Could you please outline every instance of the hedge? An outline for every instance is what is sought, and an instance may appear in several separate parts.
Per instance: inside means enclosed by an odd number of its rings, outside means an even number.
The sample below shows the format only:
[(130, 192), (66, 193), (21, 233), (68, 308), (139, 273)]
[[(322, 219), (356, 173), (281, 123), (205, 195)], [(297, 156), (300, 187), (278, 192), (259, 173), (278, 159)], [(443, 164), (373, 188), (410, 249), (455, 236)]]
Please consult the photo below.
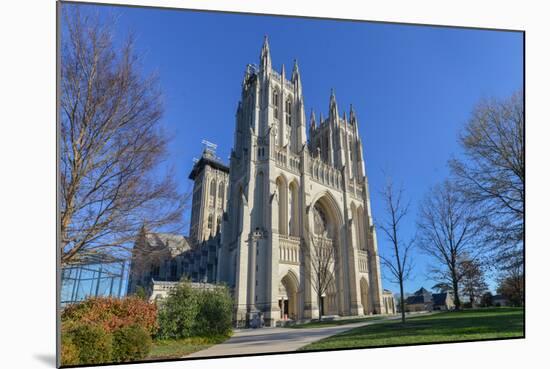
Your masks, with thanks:
[(146, 358), (152, 347), (152, 340), (150, 335), (144, 328), (138, 325), (131, 325), (133, 326), (124, 327), (113, 332), (113, 353), (112, 360), (118, 362), (125, 362), (139, 360)]
[(78, 351), (78, 363), (75, 363), (75, 354), (70, 347), (66, 347), (64, 351), (62, 348), (62, 363), (70, 362), (73, 364), (97, 364), (110, 362), (112, 357), (112, 335), (104, 329), (102, 325), (82, 324), (72, 324), (63, 331), (61, 336), (65, 335), (65, 343), (76, 347)]
[(64, 321), (72, 321), (89, 324), (101, 324), (106, 331), (112, 333), (114, 330), (133, 325), (140, 325), (151, 335), (155, 334), (158, 327), (157, 322), (157, 307), (147, 301), (135, 296), (129, 296), (124, 298), (100, 297), (89, 298), (80, 303), (69, 305), (63, 310), (61, 320)]
[(62, 332), (61, 341), (61, 365), (76, 365), (80, 363), (80, 357), (79, 359), (80, 352), (78, 348), (72, 341), (71, 335), (66, 332)]
[(61, 315), (62, 331), (61, 360), (63, 365), (91, 364), (139, 360), (145, 358), (151, 349), (151, 337), (158, 329), (156, 305), (137, 297), (133, 296), (120, 299), (116, 298), (99, 297), (89, 298), (82, 302), (65, 307)]

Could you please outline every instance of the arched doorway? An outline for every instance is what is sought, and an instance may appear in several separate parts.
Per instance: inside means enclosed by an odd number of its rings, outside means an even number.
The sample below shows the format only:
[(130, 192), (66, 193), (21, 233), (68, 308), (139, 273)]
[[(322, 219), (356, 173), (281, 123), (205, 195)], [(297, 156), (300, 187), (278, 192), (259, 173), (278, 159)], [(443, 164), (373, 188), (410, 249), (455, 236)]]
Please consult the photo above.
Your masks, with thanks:
[[(312, 275), (310, 279), (315, 293), (311, 298), (319, 304), (319, 313), (323, 315), (336, 315), (344, 311), (343, 307), (344, 297), (344, 271), (342, 267), (341, 232), (343, 225), (343, 218), (337, 203), (329, 192), (324, 192), (313, 204), (310, 211), (310, 228), (309, 257)], [(321, 301), (317, 300), (320, 293)]]
[(293, 320), (298, 319), (298, 289), (299, 283), (297, 278), (295, 274), (290, 270), (281, 280), (279, 287), (279, 307), (281, 311), (281, 315), (280, 318), (284, 320), (289, 319)]

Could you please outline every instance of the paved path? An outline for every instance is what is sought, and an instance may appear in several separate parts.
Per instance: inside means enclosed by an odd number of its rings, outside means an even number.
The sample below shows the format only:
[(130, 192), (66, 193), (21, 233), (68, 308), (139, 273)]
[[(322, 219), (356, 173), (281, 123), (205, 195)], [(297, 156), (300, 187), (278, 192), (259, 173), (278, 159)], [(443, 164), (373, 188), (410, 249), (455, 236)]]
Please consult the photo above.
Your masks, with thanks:
[(185, 358), (196, 357), (204, 357), (234, 355), (252, 354), (276, 352), (283, 352), (294, 351), (301, 347), (313, 342), (357, 327), (374, 324), (386, 320), (400, 319), (400, 317), (393, 316), (386, 319), (380, 320), (366, 321), (338, 326), (334, 326), (318, 328), (303, 328), (299, 329), (287, 328), (275, 328), (245, 329), (235, 332), (233, 336), (223, 343), (209, 347), (210, 348), (190, 354)]

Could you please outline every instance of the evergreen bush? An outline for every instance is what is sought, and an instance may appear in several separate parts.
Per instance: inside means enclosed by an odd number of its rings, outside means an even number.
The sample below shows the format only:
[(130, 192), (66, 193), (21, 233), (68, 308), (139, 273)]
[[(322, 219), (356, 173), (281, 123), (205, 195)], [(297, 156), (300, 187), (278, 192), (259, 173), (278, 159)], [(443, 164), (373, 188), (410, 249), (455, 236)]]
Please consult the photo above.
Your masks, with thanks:
[(232, 328), (232, 316), (233, 302), (228, 290), (226, 287), (220, 287), (213, 289), (200, 291), (198, 300), (199, 304), (199, 309), (196, 321), (196, 325), (195, 334), (201, 336), (213, 336), (218, 335), (227, 336), (231, 334)]
[(71, 342), (78, 350), (78, 358), (79, 364), (85, 365), (107, 363), (111, 361), (112, 355), (112, 335), (108, 332), (100, 325), (76, 323), (77, 324), (71, 324), (61, 335), (65, 335), (65, 339)]
[(113, 332), (113, 347), (112, 360), (118, 362), (124, 362), (140, 360), (146, 358), (151, 349), (152, 343), (151, 335), (142, 327), (136, 324), (118, 329)]
[(61, 345), (60, 349), (61, 353), (61, 365), (77, 365), (80, 363), (79, 358), (80, 353), (78, 347), (73, 343), (70, 335), (62, 333), (61, 340)]
[(232, 331), (232, 316), (233, 302), (228, 289), (225, 287), (219, 286), (213, 289), (193, 289), (190, 282), (182, 282), (164, 299), (159, 301), (158, 316), (159, 330), (156, 338), (163, 339), (176, 339), (201, 336), (207, 337), (222, 336), (229, 336)]
[(194, 335), (194, 327), (196, 323), (196, 319), (199, 308), (197, 298), (197, 293), (192, 288), (190, 282), (182, 282), (170, 292), (166, 298), (158, 302), (159, 306), (158, 317), (159, 328), (157, 338), (162, 339), (177, 339), (190, 337)]

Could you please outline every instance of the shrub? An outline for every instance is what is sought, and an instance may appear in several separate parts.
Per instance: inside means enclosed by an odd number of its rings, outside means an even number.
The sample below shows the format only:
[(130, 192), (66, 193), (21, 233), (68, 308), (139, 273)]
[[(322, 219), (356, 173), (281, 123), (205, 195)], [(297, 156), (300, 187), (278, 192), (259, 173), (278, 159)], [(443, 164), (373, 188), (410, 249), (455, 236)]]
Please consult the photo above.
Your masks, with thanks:
[(82, 302), (70, 305), (65, 308), (62, 313), (62, 321), (72, 321), (87, 324), (97, 324), (102, 325), (105, 330), (109, 332), (125, 327), (137, 324), (141, 326), (151, 335), (155, 333), (157, 329), (157, 310), (155, 305), (136, 296), (129, 296), (124, 298), (99, 297), (89, 298)]
[(147, 300), (148, 298), (148, 294), (146, 290), (143, 286), (138, 286), (134, 294), (134, 296), (135, 296), (144, 300)]
[(198, 300), (199, 304), (199, 309), (196, 321), (196, 326), (195, 333), (200, 336), (211, 336), (218, 335), (227, 336), (231, 334), (232, 328), (232, 314), (233, 302), (228, 290), (226, 287), (219, 287), (215, 289), (200, 291)]
[(79, 358), (80, 353), (77, 346), (73, 343), (70, 335), (62, 332), (61, 339), (61, 365), (77, 365), (80, 363)]
[(228, 289), (220, 286), (214, 289), (206, 290), (192, 289), (190, 282), (182, 282), (163, 300), (159, 301), (159, 310), (158, 315), (159, 329), (157, 338), (162, 339), (177, 339), (195, 336), (227, 336), (231, 334), (232, 326), (232, 310), (233, 302)]
[(151, 349), (152, 343), (151, 335), (142, 327), (138, 325), (130, 325), (132, 326), (123, 327), (113, 332), (113, 349), (112, 360), (119, 362), (133, 361), (143, 359), (147, 356)]
[(110, 362), (112, 354), (112, 335), (108, 332), (101, 325), (70, 323), (62, 333), (65, 337), (66, 342), (70, 341), (78, 350), (78, 358), (79, 364), (96, 364)]
[(174, 339), (191, 337), (194, 333), (194, 328), (198, 311), (197, 294), (192, 288), (190, 282), (183, 282), (174, 288), (164, 300), (159, 301), (159, 307), (158, 318), (159, 328), (157, 337), (161, 339)]

